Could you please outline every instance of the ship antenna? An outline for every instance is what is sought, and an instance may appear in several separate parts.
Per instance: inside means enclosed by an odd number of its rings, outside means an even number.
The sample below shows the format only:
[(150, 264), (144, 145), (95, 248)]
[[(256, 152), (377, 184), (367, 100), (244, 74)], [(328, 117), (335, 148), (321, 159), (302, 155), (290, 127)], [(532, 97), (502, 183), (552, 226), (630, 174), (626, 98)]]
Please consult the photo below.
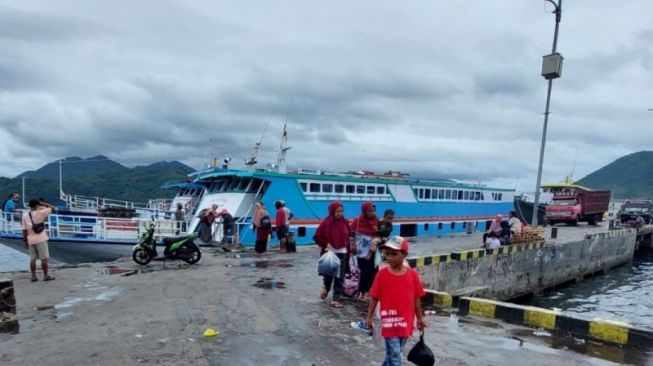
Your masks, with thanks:
[(286, 153), (291, 147), (287, 146), (287, 123), (290, 111), (294, 100), (294, 95), (290, 101), (286, 115), (280, 147), (279, 154), (277, 160), (277, 172), (282, 173), (287, 173), (286, 162)]
[(572, 169), (569, 178), (570, 183), (574, 184), (573, 183), (573, 177), (575, 169), (576, 162), (578, 150), (578, 147), (576, 147), (574, 158), (572, 166)]
[(267, 131), (272, 119), (272, 116), (270, 116), (269, 120), (258, 142), (256, 142), (255, 146), (251, 153), (249, 158), (247, 159), (245, 163), (246, 167), (250, 168), (254, 168), (257, 163), (257, 160), (256, 160), (259, 149), (263, 139)]

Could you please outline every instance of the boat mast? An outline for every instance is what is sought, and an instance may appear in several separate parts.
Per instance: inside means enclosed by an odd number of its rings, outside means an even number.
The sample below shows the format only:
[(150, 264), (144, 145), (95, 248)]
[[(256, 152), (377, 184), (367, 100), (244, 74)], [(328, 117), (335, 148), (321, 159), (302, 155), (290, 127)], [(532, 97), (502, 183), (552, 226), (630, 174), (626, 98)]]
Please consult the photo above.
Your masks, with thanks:
[(256, 160), (262, 140), (266, 133), (272, 119), (271, 116), (263, 132), (261, 137), (258, 142), (256, 142), (255, 146), (249, 157), (245, 162), (246, 169), (255, 169), (255, 165), (259, 162)]
[(25, 209), (28, 205), (26, 204), (25, 197), (25, 180), (26, 176), (22, 176), (22, 200), (23, 206)]
[(282, 173), (287, 173), (286, 162), (286, 153), (291, 147), (287, 146), (287, 127), (284, 122), (284, 127), (280, 147), (279, 154), (277, 160), (277, 172)]
[(65, 201), (65, 195), (63, 190), (62, 181), (62, 163), (63, 159), (59, 159), (59, 185), (60, 195), (60, 199)]

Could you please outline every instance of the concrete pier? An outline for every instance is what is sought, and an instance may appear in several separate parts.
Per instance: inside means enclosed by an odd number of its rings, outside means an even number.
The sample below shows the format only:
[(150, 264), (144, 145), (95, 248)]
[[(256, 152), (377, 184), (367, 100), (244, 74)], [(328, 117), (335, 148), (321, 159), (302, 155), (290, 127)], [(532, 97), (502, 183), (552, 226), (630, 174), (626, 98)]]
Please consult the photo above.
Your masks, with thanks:
[[(56, 281), (31, 283), (29, 272), (6, 274), (13, 279), (21, 328), (19, 335), (0, 334), (0, 362), (3, 366), (22, 365), (354, 365), (380, 365), (385, 347), (378, 334), (372, 338), (350, 327), (350, 322), (364, 319), (366, 303), (345, 300), (343, 309), (334, 309), (319, 299), (321, 278), (314, 272), (318, 254), (317, 248), (303, 247), (293, 256), (270, 253), (257, 257), (249, 253), (224, 253), (219, 249), (204, 249), (202, 260), (194, 266), (168, 262), (154, 262), (146, 267), (139, 267), (130, 260), (62, 269), (51, 269)], [(521, 364), (538, 365), (614, 365), (611, 361), (612, 353), (624, 351), (606, 346), (579, 347), (575, 341), (535, 332), (527, 328), (492, 320), (474, 320), (439, 312), (439, 316), (427, 316), (426, 342), (433, 351), (438, 365)], [(208, 327), (220, 333), (208, 339), (202, 335)], [(645, 360), (646, 354), (629, 354), (628, 359)], [(407, 346), (407, 351), (418, 338), (413, 336)]]
[(420, 274), (426, 287), (430, 289), (465, 296), (472, 295), (489, 299), (508, 300), (532, 293), (538, 293), (548, 288), (611, 268), (631, 261), (634, 253), (637, 233), (633, 228), (615, 231), (586, 234), (583, 238), (567, 242), (539, 242), (498, 248), (494, 250), (485, 250), (479, 249), (414, 258), (411, 262)]

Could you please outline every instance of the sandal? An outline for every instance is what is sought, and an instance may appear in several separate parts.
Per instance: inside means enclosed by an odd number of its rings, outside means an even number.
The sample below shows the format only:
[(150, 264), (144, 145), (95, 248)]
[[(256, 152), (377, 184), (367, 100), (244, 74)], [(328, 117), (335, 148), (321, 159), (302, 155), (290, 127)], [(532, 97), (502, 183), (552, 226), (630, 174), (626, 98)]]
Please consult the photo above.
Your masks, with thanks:
[(342, 308), (343, 306), (340, 302), (336, 301), (332, 301), (330, 306), (333, 308)]
[(34, 277), (32, 279), (31, 277), (31, 282), (37, 282), (38, 280), (38, 278)]
[(328, 291), (327, 289), (323, 287), (320, 296), (321, 299), (324, 300), (328, 297)]
[(47, 275), (49, 276), (44, 277), (43, 281), (50, 281), (55, 280), (55, 278), (51, 276)]

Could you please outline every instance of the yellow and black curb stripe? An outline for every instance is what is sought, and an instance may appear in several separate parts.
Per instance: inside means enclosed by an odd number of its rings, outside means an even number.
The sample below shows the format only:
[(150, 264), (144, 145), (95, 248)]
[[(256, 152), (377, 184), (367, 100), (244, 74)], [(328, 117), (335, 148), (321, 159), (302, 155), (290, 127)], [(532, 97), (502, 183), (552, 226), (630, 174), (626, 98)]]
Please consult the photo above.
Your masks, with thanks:
[(593, 234), (588, 234), (584, 237), (587, 239), (600, 238), (609, 238), (636, 234), (639, 232), (635, 229), (630, 228), (632, 229), (627, 229), (613, 230), (606, 232), (599, 233)]
[(476, 249), (472, 250), (469, 250), (451, 253), (451, 259), (454, 260), (461, 261), (465, 261), (470, 259), (477, 258), (481, 257), (485, 255), (485, 249)]
[(452, 295), (448, 293), (430, 290), (425, 290), (425, 296), (422, 297), (421, 301), (423, 306), (428, 307), (433, 306), (439, 308), (450, 308), (454, 306), (454, 299)]
[(446, 254), (438, 254), (427, 256), (407, 259), (410, 267), (417, 268), (425, 266), (436, 265), (449, 262), (453, 260), (460, 261), (464, 261), (489, 255), (506, 254), (515, 253), (527, 250), (538, 249), (544, 247), (545, 243), (541, 240), (536, 242), (521, 244), (516, 244), (490, 249), (476, 249), (457, 252)]
[(434, 254), (436, 255), (408, 259), (410, 267), (414, 268), (433, 265), (437, 265), (441, 263), (445, 263), (451, 261), (451, 254)]
[(541, 328), (561, 334), (571, 334), (578, 337), (587, 338), (623, 345), (648, 346), (653, 346), (653, 331), (633, 327), (626, 323), (598, 319), (588, 320), (573, 317), (556, 311), (529, 306), (525, 306), (485, 299), (466, 297), (461, 297), (458, 302), (458, 314), (462, 316), (469, 315), (498, 319), (514, 324), (537, 328)]
[(638, 235), (652, 233), (653, 231), (653, 225), (646, 225), (641, 228), (637, 229), (637, 233)]

